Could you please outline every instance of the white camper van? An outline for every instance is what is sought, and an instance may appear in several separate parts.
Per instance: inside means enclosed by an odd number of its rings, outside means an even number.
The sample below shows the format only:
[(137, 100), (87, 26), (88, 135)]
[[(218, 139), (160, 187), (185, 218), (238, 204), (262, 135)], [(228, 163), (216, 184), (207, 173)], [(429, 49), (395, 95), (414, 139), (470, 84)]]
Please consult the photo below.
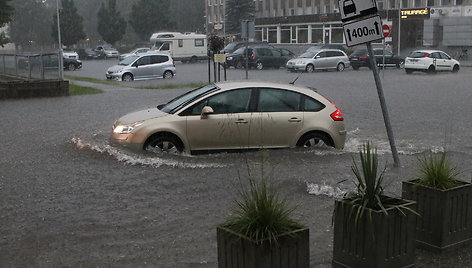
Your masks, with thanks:
[(170, 32), (159, 32), (151, 35), (150, 41), (153, 45), (151, 50), (169, 53), (172, 58), (177, 61), (188, 62), (195, 62), (199, 60), (207, 59), (207, 38), (205, 34), (188, 33)]

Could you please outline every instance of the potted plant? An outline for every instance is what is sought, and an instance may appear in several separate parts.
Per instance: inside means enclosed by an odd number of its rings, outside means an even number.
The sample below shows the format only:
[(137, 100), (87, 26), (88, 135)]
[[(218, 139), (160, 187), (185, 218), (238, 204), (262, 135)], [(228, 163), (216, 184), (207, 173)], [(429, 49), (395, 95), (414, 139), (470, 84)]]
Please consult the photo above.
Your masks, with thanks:
[(268, 185), (267, 180), (263, 178), (259, 180), (249, 179), (249, 186), (247, 190), (241, 191), (241, 200), (237, 201), (231, 217), (225, 222), (217, 227), (218, 268), (243, 267), (248, 268), (271, 267), (309, 267), (309, 229), (298, 223), (291, 218), (292, 210), (288, 205), (285, 199), (281, 198), (275, 189)]
[(466, 244), (472, 240), (472, 184), (458, 179), (459, 172), (456, 167), (451, 165), (446, 158), (446, 151), (437, 155), (431, 153), (419, 158), (419, 175), (415, 179), (408, 181), (402, 182), (402, 197), (417, 201), (417, 210), (421, 216), (417, 218), (416, 225), (416, 241), (418, 246), (435, 252), (440, 252), (455, 249)]
[(335, 201), (334, 222), (334, 232), (333, 267), (361, 267), (365, 268), (372, 267), (414, 267), (414, 227), (415, 215), (414, 208), (415, 202), (391, 197), (384, 195), (383, 182), (385, 168), (379, 173), (378, 168), (378, 157), (376, 151), (368, 141), (360, 151), (360, 167), (354, 159), (352, 169), (356, 178), (356, 191), (345, 195), (343, 199)]

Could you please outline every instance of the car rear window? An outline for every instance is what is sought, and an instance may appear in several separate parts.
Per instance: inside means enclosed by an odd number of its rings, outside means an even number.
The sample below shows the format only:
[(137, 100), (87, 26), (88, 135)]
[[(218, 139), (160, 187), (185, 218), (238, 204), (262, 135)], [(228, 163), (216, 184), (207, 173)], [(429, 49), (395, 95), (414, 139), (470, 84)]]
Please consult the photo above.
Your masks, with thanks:
[(367, 55), (367, 50), (357, 50), (353, 52), (352, 55), (355, 56), (363, 55)]
[(430, 53), (418, 51), (414, 51), (407, 57), (414, 58), (420, 58), (427, 57), (431, 54)]

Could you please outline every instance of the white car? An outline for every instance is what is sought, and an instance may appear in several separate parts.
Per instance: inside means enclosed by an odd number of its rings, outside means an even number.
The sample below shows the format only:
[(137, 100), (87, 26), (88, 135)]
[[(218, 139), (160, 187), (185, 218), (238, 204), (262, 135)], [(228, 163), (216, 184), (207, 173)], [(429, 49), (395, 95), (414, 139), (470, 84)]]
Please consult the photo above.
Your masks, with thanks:
[(322, 70), (333, 69), (338, 71), (342, 71), (346, 68), (350, 66), (349, 58), (344, 51), (337, 49), (319, 49), (321, 50), (308, 51), (304, 53), (297, 58), (289, 60), (286, 65), (287, 69), (290, 71), (301, 71), (312, 72), (316, 70)]
[(63, 53), (63, 58), (70, 59), (74, 59), (79, 60), (79, 56), (78, 53), (72, 50), (68, 49), (63, 49), (62, 55)]
[(119, 57), (119, 59), (120, 61), (131, 55), (135, 55), (148, 52), (151, 49), (149, 48), (137, 48), (128, 53), (121, 54)]
[(405, 59), (405, 63), (404, 67), (407, 74), (409, 74), (415, 71), (421, 71), (431, 73), (435, 73), (438, 71), (445, 71), (458, 72), (460, 68), (460, 62), (454, 59), (446, 53), (442, 51), (436, 50), (415, 50)]
[(163, 78), (168, 79), (172, 78), (176, 74), (176, 70), (174, 61), (168, 54), (162, 53), (144, 53), (146, 54), (133, 55), (129, 56), (122, 61), (121, 61), (116, 65), (109, 68), (106, 73), (107, 79), (111, 79), (125, 81), (131, 81), (141, 79)]

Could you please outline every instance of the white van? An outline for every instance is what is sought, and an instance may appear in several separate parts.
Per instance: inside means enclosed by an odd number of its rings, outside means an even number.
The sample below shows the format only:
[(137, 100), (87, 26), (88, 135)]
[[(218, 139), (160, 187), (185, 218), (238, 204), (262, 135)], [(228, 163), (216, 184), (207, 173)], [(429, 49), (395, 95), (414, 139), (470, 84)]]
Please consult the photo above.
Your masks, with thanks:
[(205, 34), (188, 33), (170, 32), (160, 32), (152, 34), (150, 40), (153, 45), (151, 49), (153, 51), (158, 51), (162, 52), (169, 53), (172, 58), (176, 61), (189, 62), (195, 62), (199, 60), (203, 60), (207, 59), (207, 38)]

